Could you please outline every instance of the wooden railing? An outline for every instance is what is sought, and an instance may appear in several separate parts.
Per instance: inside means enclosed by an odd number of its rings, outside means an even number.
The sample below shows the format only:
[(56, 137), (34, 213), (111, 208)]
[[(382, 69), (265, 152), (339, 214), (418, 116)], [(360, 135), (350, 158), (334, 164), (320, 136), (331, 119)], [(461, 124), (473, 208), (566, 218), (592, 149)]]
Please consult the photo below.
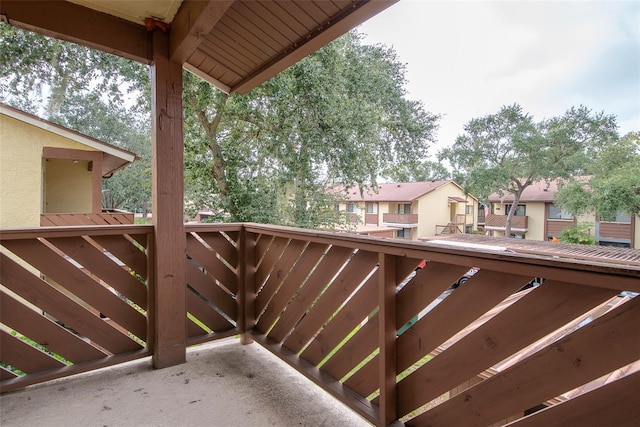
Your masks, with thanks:
[[(448, 248), (424, 243), (338, 234), (254, 224), (185, 225), (188, 258), (186, 287), (189, 325), (185, 340), (192, 344), (240, 333), (245, 341), (257, 341), (375, 425), (489, 425), (515, 420), (513, 425), (545, 425), (550, 418), (557, 425), (605, 425), (615, 413), (617, 426), (632, 422), (635, 394), (640, 384), (640, 297), (617, 296), (623, 291), (640, 292), (640, 268), (509, 253)], [(53, 378), (153, 353), (153, 306), (149, 302), (154, 280), (144, 286), (131, 271), (145, 278), (146, 257), (153, 248), (150, 227), (100, 227), (98, 231), (49, 229), (2, 233), (2, 341), (0, 360), (24, 371), (26, 376), (3, 370), (2, 391)], [(74, 362), (62, 367), (48, 355), (8, 332), (13, 330)], [(521, 291), (536, 277), (545, 279), (540, 286)], [(70, 330), (57, 325), (39, 311), (60, 319)], [(454, 290), (450, 286), (466, 275), (469, 279)], [(549, 408), (521, 418), (542, 404)], [(423, 269), (414, 271), (423, 259), (429, 260)]]
[[(485, 223), (485, 228), (490, 227), (505, 228), (506, 226), (507, 215), (498, 215), (490, 214), (486, 216)], [(511, 225), (512, 229), (518, 228), (521, 229), (528, 229), (528, 216), (513, 216)]]
[(387, 213), (383, 213), (383, 223), (394, 224), (418, 224), (418, 214), (403, 214)]
[(40, 226), (74, 226), (97, 225), (121, 225), (134, 223), (134, 213), (125, 212), (106, 211), (101, 213), (46, 213), (40, 215)]

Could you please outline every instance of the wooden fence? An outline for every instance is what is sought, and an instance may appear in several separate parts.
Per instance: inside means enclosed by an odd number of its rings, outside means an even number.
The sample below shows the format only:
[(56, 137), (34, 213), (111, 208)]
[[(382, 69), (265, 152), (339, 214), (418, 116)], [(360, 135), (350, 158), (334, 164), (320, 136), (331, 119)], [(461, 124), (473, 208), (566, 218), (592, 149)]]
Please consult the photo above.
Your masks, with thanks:
[[(638, 420), (637, 393), (640, 383), (640, 299), (620, 296), (621, 291), (640, 292), (640, 268), (517, 254), (449, 248), (420, 243), (252, 224), (185, 225), (188, 258), (186, 278), (188, 328), (185, 341), (192, 344), (240, 333), (245, 341), (255, 340), (376, 425), (442, 426), (499, 425), (605, 425), (615, 419), (615, 425), (631, 425)], [(145, 270), (153, 249), (152, 228), (143, 225), (2, 232), (1, 238), (2, 336), (0, 359), (27, 374), (18, 374), (2, 368), (2, 389), (6, 390), (147, 355), (154, 351), (153, 273)], [(32, 345), (32, 341), (72, 362), (60, 362)], [(477, 270), (462, 286), (450, 288), (474, 266)], [(542, 285), (523, 290), (536, 276), (545, 279)], [(423, 259), (428, 260), (424, 269), (415, 269)]]

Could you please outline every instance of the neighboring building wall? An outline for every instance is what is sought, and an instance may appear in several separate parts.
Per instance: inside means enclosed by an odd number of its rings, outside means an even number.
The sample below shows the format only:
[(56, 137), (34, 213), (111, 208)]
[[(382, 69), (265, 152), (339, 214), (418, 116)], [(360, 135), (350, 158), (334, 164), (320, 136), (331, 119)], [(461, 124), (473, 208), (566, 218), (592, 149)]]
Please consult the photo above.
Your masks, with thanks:
[[(436, 225), (447, 225), (451, 220), (451, 210), (450, 203), (448, 199), (451, 196), (465, 198), (464, 193), (455, 185), (450, 183), (439, 188), (429, 193), (418, 200), (416, 213), (419, 214), (418, 237), (426, 237), (436, 235)], [(465, 203), (457, 203), (455, 209), (456, 214), (465, 215)], [(474, 203), (475, 209), (478, 209), (473, 199), (469, 197), (469, 202)], [(475, 220), (469, 219), (469, 223), (475, 223)]]
[[(0, 228), (15, 227), (38, 227), (40, 223), (40, 215), (42, 207), (42, 159), (43, 147), (51, 147), (75, 149), (89, 151), (96, 151), (86, 146), (4, 115), (0, 115), (0, 210)], [(75, 184), (72, 188), (66, 187), (74, 196), (80, 198), (86, 198), (85, 189), (76, 189)], [(92, 198), (89, 192), (89, 201)]]
[(545, 208), (547, 204), (543, 203), (538, 203), (531, 202), (525, 203), (526, 209), (526, 214), (528, 217), (527, 231), (525, 235), (525, 239), (532, 240), (539, 240), (543, 241), (547, 239), (545, 235), (545, 224), (547, 213)]
[(633, 248), (640, 249), (640, 216), (636, 215), (634, 219), (634, 233)]
[(75, 162), (71, 160), (61, 159), (46, 159), (44, 162), (43, 186), (44, 184), (43, 199), (43, 213), (75, 213), (92, 212), (92, 171), (89, 170), (89, 161), (79, 161)]

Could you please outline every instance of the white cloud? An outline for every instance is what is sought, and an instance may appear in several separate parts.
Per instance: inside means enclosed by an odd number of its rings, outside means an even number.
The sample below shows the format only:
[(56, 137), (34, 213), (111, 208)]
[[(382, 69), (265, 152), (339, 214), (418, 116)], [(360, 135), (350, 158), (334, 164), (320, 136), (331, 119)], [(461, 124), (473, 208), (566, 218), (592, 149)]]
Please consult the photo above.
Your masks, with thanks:
[(582, 104), (594, 110), (617, 115), (622, 134), (640, 128), (640, 2), (576, 2), (570, 1), (536, 2), (503, 1), (497, 2), (456, 2), (403, 0), (362, 25), (359, 30), (366, 34), (365, 43), (381, 43), (394, 48), (398, 54), (399, 60), (406, 63), (409, 97), (423, 102), (427, 110), (443, 114), (438, 146), (432, 152), (451, 144), (463, 130), (463, 125), (472, 118), (494, 113), (503, 105), (517, 102), (537, 119), (561, 114), (572, 106)]

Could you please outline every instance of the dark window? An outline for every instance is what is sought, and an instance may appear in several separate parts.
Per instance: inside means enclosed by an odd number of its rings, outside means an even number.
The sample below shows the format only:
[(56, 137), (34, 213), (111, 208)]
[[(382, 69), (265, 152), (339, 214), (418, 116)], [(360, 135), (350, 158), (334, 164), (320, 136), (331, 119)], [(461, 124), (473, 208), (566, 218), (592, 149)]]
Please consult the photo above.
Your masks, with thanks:
[(411, 212), (411, 204), (399, 204), (398, 207), (398, 214), (410, 214)]
[(374, 203), (366, 203), (366, 213), (369, 214), (376, 214), (377, 212), (377, 205)]
[(467, 206), (466, 204), (466, 211), (465, 211), (467, 215), (472, 215), (473, 213), (473, 206), (472, 204), (468, 204)]
[[(513, 214), (516, 216), (526, 216), (526, 205), (521, 205), (520, 203), (517, 207), (516, 212)], [(509, 204), (505, 206), (505, 215), (509, 215), (510, 209), (511, 211), (512, 206), (513, 205)]]
[(573, 214), (565, 211), (560, 208), (560, 207), (553, 205), (549, 205), (548, 208), (548, 214), (547, 219), (552, 219), (573, 220)]
[(396, 233), (396, 237), (399, 238), (411, 238), (411, 229), (409, 228), (404, 228), (401, 230), (397, 230)]
[(357, 204), (355, 203), (348, 203), (347, 206), (347, 212), (353, 213), (357, 211)]
[(614, 213), (616, 214), (609, 213), (600, 215), (600, 221), (605, 222), (631, 223), (631, 216), (632, 215), (619, 212)]

